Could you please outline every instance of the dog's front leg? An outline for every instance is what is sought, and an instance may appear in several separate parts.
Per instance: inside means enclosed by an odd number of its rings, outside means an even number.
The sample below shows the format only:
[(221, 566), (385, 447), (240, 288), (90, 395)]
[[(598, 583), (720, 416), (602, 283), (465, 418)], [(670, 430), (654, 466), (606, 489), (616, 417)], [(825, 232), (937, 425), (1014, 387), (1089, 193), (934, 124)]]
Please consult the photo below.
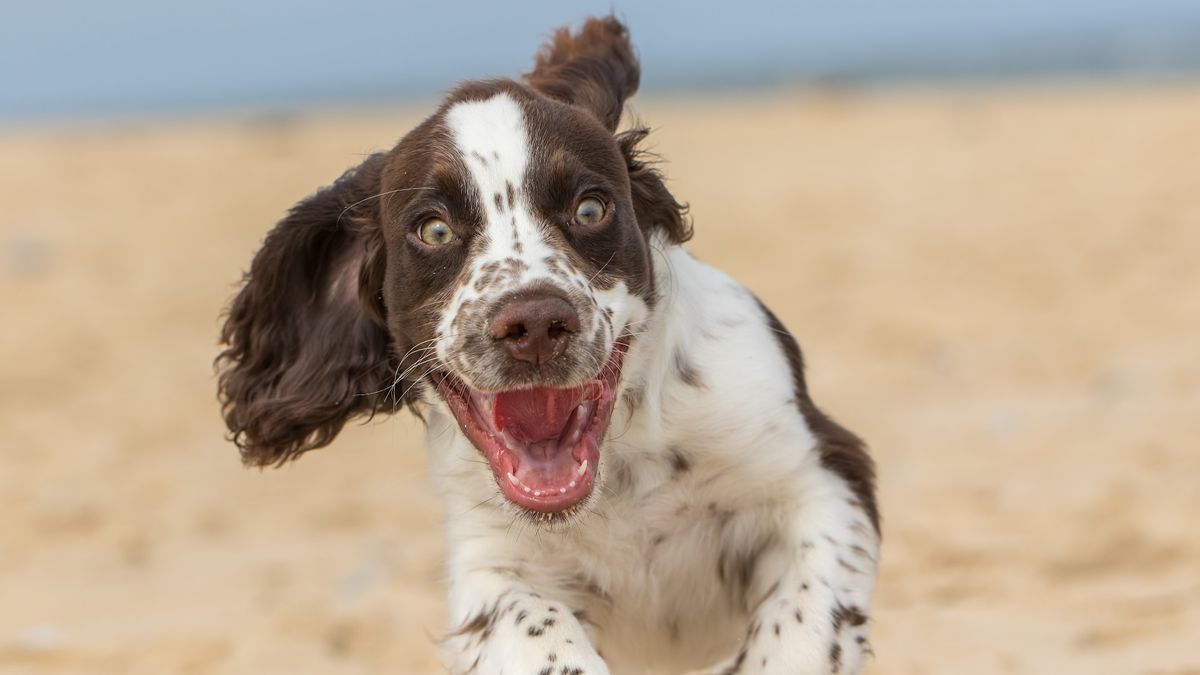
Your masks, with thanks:
[(514, 575), (501, 571), (484, 571), (467, 574), (452, 580), (451, 616), (456, 626), (441, 643), (444, 662), (453, 675), (515, 673), (555, 675), (608, 675), (608, 669), (591, 644), (581, 624), (566, 604), (552, 600), (532, 591)]
[(715, 674), (853, 675), (859, 673), (866, 656), (871, 653), (868, 638), (869, 605), (878, 560), (879, 538), (861, 503), (849, 493), (839, 479), (829, 474), (834, 490), (826, 482), (820, 496), (807, 501), (793, 512), (786, 533), (759, 557), (745, 598), (753, 609), (741, 648), (725, 661), (705, 672)]

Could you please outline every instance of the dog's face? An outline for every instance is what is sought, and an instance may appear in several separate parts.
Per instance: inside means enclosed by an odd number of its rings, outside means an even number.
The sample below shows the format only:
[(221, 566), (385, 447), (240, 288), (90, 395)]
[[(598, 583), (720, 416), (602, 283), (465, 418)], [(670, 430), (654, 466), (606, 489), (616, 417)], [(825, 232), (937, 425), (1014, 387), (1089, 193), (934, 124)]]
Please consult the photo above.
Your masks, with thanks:
[(418, 401), (447, 409), (490, 466), (499, 490), (516, 506), (546, 515), (568, 511), (592, 494), (600, 461), (600, 445), (618, 394), (623, 354), (655, 302), (648, 240), (654, 235), (681, 242), (688, 234), (680, 206), (635, 149), (645, 130), (614, 134), (624, 101), (637, 87), (638, 69), (622, 25), (611, 19), (589, 21), (577, 36), (561, 30), (523, 83), (504, 80), (469, 83), (453, 91), (438, 110), (388, 152), (372, 156), (333, 185), (297, 205), (268, 237), (232, 307), (223, 334), (221, 390), (227, 421), (248, 462), (277, 463), (330, 441), (348, 418)]
[(599, 462), (599, 445), (612, 409), (629, 328), (646, 317), (653, 290), (647, 243), (634, 211), (625, 159), (612, 133), (593, 116), (576, 107), (538, 95), (512, 82), (468, 86), (452, 95), (437, 114), (400, 143), (382, 174), (381, 216), (387, 267), (382, 286), (389, 331), (410, 379), (431, 381), (466, 435), (486, 457), (505, 496), (518, 506), (547, 513), (571, 508), (591, 492)]

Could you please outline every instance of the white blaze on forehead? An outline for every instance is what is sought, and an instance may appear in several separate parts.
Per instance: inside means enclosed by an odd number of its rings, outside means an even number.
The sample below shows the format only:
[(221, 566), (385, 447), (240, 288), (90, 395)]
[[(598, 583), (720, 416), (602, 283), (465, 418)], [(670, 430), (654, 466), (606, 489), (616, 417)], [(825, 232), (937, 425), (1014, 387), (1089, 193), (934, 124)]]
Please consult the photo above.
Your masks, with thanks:
[(494, 194), (501, 194), (507, 200), (506, 190), (510, 183), (514, 188), (520, 188), (528, 161), (529, 143), (522, 111), (517, 102), (507, 94), (499, 94), (486, 100), (465, 102), (454, 105), (446, 114), (446, 123), (479, 191), (490, 219), (495, 215)]
[[(483, 253), (475, 262), (479, 265), (502, 258), (519, 258), (531, 268), (525, 277), (544, 276), (545, 269), (542, 260), (554, 252), (547, 243), (522, 194), (523, 183), (531, 152), (531, 140), (528, 133), (522, 108), (510, 94), (502, 93), (485, 100), (464, 102), (454, 105), (446, 114), (446, 124), (477, 191), (487, 221), (482, 229), (488, 243)], [(514, 204), (509, 203), (510, 190), (515, 198)]]

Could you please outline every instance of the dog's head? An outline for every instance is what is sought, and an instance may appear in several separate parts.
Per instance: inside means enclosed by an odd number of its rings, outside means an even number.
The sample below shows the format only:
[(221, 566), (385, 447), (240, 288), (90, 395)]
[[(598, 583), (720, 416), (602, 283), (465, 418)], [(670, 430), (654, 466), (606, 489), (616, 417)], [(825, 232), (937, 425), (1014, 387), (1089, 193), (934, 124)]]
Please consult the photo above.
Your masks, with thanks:
[(452, 90), (438, 110), (387, 152), (373, 155), (329, 186), (297, 204), (268, 235), (230, 309), (222, 334), (220, 392), (227, 423), (248, 464), (275, 465), (330, 442), (350, 417), (395, 411), (402, 403), (420, 400), (446, 408), (490, 465), (500, 491), (517, 506), (540, 513), (562, 513), (584, 500), (594, 489), (601, 441), (617, 396), (623, 355), (655, 300), (649, 248), (652, 238), (682, 243), (690, 233), (680, 206), (638, 152), (645, 129), (616, 132), (625, 101), (638, 88), (639, 68), (623, 25), (611, 18), (589, 20), (576, 35), (561, 28), (521, 82), (502, 80), (471, 82)]

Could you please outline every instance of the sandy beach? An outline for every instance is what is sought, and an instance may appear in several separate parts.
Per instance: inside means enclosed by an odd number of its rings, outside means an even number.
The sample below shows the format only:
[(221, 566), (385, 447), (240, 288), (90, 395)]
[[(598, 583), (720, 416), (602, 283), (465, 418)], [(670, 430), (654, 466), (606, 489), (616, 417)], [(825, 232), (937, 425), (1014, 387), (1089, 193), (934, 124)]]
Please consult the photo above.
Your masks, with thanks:
[[(1200, 86), (1053, 86), (972, 90), (804, 91), (635, 100), (677, 196), (691, 203), (696, 234), (691, 251), (736, 276), (773, 307), (805, 347), (814, 399), (869, 442), (878, 462), (886, 542), (874, 616), (872, 675), (1029, 673), (1197, 675), (1200, 666)], [(388, 148), (429, 109), (415, 107), (0, 132), (0, 511), (0, 674), (290, 674), (441, 673), (431, 641), (445, 629), (440, 508), (426, 480), (420, 424), (405, 414), (351, 427), (331, 446), (279, 471), (244, 470), (223, 434), (212, 369), (220, 312), (263, 235), (291, 204), (374, 150)]]

